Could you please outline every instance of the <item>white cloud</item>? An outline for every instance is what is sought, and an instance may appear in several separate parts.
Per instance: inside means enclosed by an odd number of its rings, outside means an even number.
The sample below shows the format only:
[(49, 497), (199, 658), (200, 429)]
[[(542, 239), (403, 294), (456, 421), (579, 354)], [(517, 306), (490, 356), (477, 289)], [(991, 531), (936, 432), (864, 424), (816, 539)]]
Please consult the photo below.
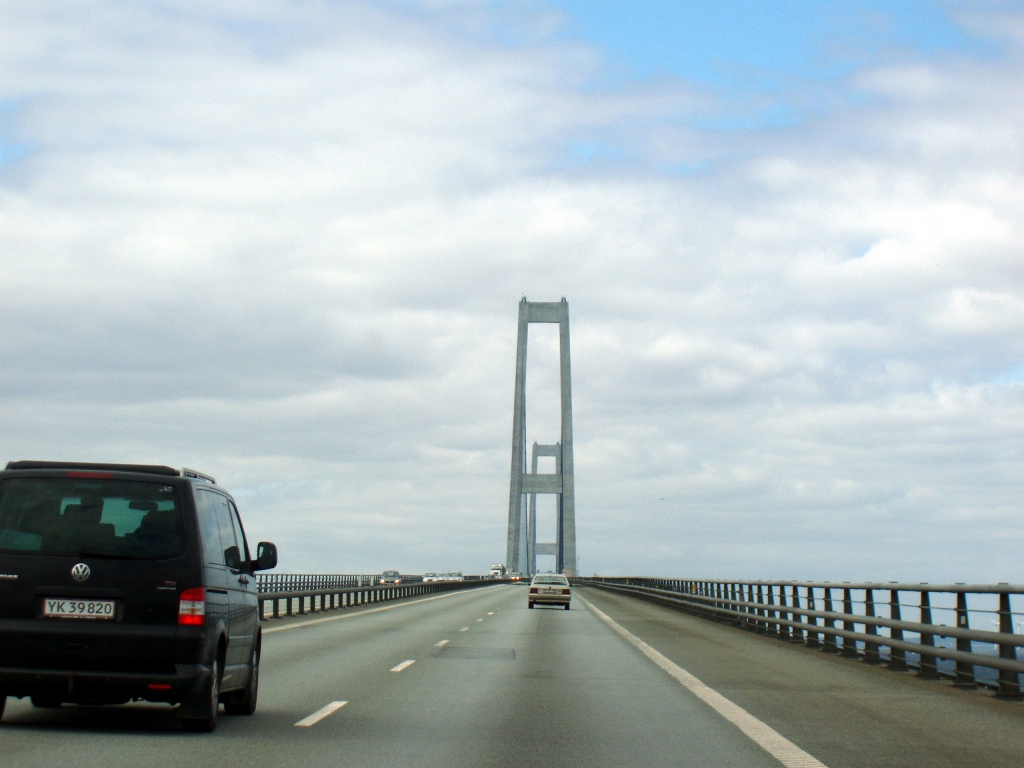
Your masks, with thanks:
[[(384, 568), (480, 570), (504, 554), (516, 301), (569, 298), (572, 314), (579, 540), (582, 569), (698, 575), (1015, 580), (1017, 561), (1004, 546), (1024, 537), (1018, 514), (1024, 386), (982, 383), (1024, 362), (1020, 116), (1020, 43), (994, 61), (932, 61), (859, 72), (843, 86), (871, 98), (788, 128), (725, 134), (689, 128), (713, 99), (671, 80), (590, 88), (600, 62), (591, 50), (547, 36), (552, 17), (519, 9), (515, 22), (537, 27), (519, 43), (497, 45), (478, 33), (492, 10), (480, 3), (434, 3), (407, 14), (399, 4), (190, 3), (128, 6), (97, 1), (86, 6), (9, 2), (0, 13), (0, 100), (14, 105), (8, 141), (29, 148), (24, 158), (0, 168), (0, 446), (9, 458), (144, 461), (197, 466), (239, 493), (253, 534), (279, 541), (284, 569), (359, 571)], [(567, 147), (596, 139), (625, 148), (620, 160), (582, 164)], [(551, 384), (554, 351), (531, 347), (531, 381)], [(533, 425), (553, 423), (554, 399), (531, 401)], [(685, 177), (664, 172), (661, 162), (706, 168)]]

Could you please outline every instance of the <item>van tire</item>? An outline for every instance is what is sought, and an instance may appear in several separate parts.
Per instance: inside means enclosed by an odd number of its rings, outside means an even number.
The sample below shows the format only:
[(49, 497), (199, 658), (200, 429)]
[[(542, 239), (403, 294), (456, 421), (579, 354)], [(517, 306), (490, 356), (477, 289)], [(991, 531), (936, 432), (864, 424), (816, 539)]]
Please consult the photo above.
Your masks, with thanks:
[(216, 729), (219, 710), (219, 702), (220, 680), (221, 673), (219, 659), (212, 661), (209, 679), (201, 693), (193, 699), (183, 702), (180, 722), (183, 729), (187, 731), (198, 732), (211, 732)]
[(258, 695), (260, 657), (260, 647), (257, 643), (250, 665), (249, 681), (244, 689), (228, 694), (225, 700), (225, 712), (230, 715), (252, 715), (256, 711)]
[(61, 697), (43, 694), (32, 694), (30, 697), (31, 702), (34, 707), (40, 708), (53, 709), (60, 708), (63, 702)]

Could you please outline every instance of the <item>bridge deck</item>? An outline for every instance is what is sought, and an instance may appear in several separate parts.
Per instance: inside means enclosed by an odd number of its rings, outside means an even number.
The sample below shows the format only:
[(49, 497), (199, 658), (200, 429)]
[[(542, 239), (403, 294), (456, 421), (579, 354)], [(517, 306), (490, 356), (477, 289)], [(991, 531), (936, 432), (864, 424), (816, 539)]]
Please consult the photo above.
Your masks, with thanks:
[[(117, 708), (33, 709), (27, 700), (11, 700), (0, 728), (0, 752), (5, 766), (95, 765), (200, 766), (226, 761), (254, 766), (545, 766), (778, 766), (778, 762), (649, 660), (577, 600), (570, 612), (554, 609), (527, 610), (525, 587), (496, 587), (266, 623), (259, 712), (251, 718), (225, 716), (216, 734), (201, 736), (178, 733), (170, 707), (140, 704)], [(664, 608), (590, 589), (581, 592), (617, 622), (831, 768), (874, 766), (969, 766), (1024, 765), (1024, 707), (869, 667), (701, 621)], [(340, 700), (347, 703), (306, 728), (294, 725)]]

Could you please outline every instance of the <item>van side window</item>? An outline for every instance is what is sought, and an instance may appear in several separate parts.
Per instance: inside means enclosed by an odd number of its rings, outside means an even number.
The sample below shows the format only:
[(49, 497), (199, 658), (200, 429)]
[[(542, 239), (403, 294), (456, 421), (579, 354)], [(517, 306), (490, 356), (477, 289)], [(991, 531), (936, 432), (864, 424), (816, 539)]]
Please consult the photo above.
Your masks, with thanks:
[(227, 500), (218, 495), (216, 509), (217, 519), (219, 524), (221, 540), (223, 548), (223, 562), (229, 568), (236, 571), (242, 569), (242, 559), (241, 550), (236, 540), (234, 529)]
[(248, 564), (250, 561), (250, 555), (246, 540), (237, 509), (233, 503), (229, 501), (229, 504), (236, 542), (239, 544), (243, 558), (243, 564), (248, 570)]
[(197, 489), (195, 493), (201, 536), (208, 563), (215, 565), (225, 565), (224, 554), (224, 546), (222, 542), (217, 510), (222, 497), (218, 494)]

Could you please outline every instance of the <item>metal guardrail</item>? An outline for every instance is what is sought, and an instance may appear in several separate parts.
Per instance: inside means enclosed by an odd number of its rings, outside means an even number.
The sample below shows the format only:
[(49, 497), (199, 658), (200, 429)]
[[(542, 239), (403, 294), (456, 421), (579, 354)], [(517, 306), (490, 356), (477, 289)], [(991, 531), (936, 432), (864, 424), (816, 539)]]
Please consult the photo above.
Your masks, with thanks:
[[(257, 592), (262, 593), (293, 591), (305, 591), (319, 589), (342, 589), (378, 585), (383, 574), (301, 574), (257, 573)], [(403, 583), (422, 583), (422, 575), (404, 575), (400, 577)]]
[[(463, 581), (424, 582), (395, 585), (379, 585), (380, 575), (367, 577), (343, 575), (334, 576), (320, 575), (308, 575), (310, 582), (306, 584), (304, 575), (298, 575), (297, 581), (281, 580), (283, 584), (301, 586), (296, 589), (263, 589), (263, 583), (258, 584), (258, 596), (261, 620), (267, 620), (267, 605), (270, 604), (272, 618), (340, 609), (401, 599), (420, 595), (480, 587), (508, 581), (497, 579), (470, 579)], [(365, 585), (350, 586), (334, 586), (350, 580), (357, 580), (367, 578)]]
[[(292, 574), (256, 573), (258, 593), (265, 593), (287, 591), (298, 591), (327, 588), (339, 589), (378, 585), (383, 574)], [(400, 574), (402, 584), (419, 583), (423, 581), (423, 575)], [(464, 575), (461, 580), (470, 581), (493, 578), (488, 575)]]
[[(998, 671), (993, 685), (1001, 697), (1021, 699), (1020, 673), (1024, 672), (1024, 662), (1017, 658), (1017, 648), (1024, 646), (1024, 634), (1014, 633), (1015, 626), (1024, 624), (1012, 610), (1011, 596), (1024, 594), (1024, 585), (999, 584), (995, 585), (909, 583), (685, 580), (638, 577), (594, 578), (575, 578), (572, 583), (589, 585), (662, 603), (699, 617), (730, 623), (749, 630), (899, 670), (909, 668), (907, 652), (919, 655), (918, 674), (924, 677), (940, 678), (940, 659), (955, 662), (955, 670), (949, 675), (959, 687), (975, 687), (979, 682), (974, 666)], [(971, 629), (971, 616), (988, 616), (999, 631)], [(973, 643), (992, 644), (998, 655), (976, 652)], [(950, 615), (951, 625), (934, 622), (935, 615)], [(912, 593), (916, 599), (913, 603), (901, 602), (902, 593)], [(917, 614), (918, 621), (903, 620), (904, 611)], [(955, 640), (955, 648), (943, 644), (942, 640)], [(884, 606), (889, 616), (877, 615)], [(888, 648), (887, 659), (880, 649)]]

